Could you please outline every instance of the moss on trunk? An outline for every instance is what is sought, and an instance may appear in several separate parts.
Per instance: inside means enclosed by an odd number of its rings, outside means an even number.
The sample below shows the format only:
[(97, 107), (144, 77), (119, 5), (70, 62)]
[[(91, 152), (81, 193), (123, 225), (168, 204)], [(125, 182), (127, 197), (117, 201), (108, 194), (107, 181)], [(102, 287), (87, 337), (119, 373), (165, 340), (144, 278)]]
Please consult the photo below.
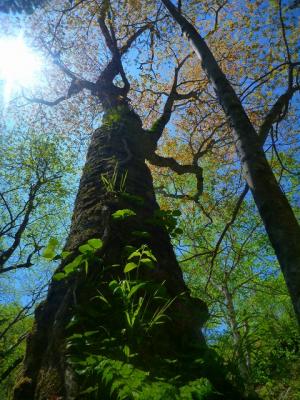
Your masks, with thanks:
[[(149, 142), (148, 133), (143, 130), (141, 120), (128, 106), (123, 104), (111, 110), (104, 115), (102, 127), (96, 130), (92, 137), (81, 179), (75, 205), (70, 232), (64, 249), (75, 253), (81, 244), (92, 238), (101, 238), (104, 243), (102, 257), (105, 265), (120, 263), (124, 246), (130, 244), (136, 246), (147, 243), (158, 261), (157, 267), (147, 272), (143, 278), (157, 282), (164, 282), (170, 298), (183, 293), (174, 303), (172, 321), (163, 328), (155, 346), (149, 344), (148, 349), (142, 357), (145, 364), (148, 357), (152, 363), (155, 357), (179, 354), (185, 357), (210, 357), (200, 330), (208, 315), (206, 305), (201, 301), (190, 297), (174, 254), (167, 231), (164, 227), (151, 223), (151, 218), (158, 207), (154, 193), (151, 174), (145, 162), (145, 156)], [(66, 340), (66, 327), (78, 307), (85, 310), (97, 288), (101, 273), (96, 264), (89, 267), (88, 277), (78, 274), (66, 280), (52, 281), (45, 301), (36, 309), (34, 327), (28, 339), (23, 376), (15, 388), (14, 400), (24, 400), (73, 399), (78, 398), (79, 385), (67, 359)], [(227, 394), (233, 389), (226, 384), (225, 380), (207, 367), (191, 371), (187, 379), (194, 379), (204, 375), (210, 375), (217, 387), (222, 387)], [(114, 211), (126, 208), (134, 208), (136, 215), (123, 224), (115, 223), (110, 216)], [(147, 239), (131, 235), (132, 230), (139, 231), (146, 231), (150, 234)], [(122, 183), (126, 178), (126, 194), (122, 193)], [(232, 390), (232, 398), (237, 398)], [(63, 262), (59, 270), (65, 266)]]

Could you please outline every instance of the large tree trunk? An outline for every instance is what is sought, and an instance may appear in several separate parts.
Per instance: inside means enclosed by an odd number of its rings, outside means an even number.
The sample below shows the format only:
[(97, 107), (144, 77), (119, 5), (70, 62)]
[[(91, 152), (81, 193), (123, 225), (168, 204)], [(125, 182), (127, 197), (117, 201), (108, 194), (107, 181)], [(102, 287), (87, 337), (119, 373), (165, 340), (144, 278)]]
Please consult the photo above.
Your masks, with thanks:
[(232, 127), (237, 152), (241, 162), (245, 179), (251, 191), (259, 212), (264, 224), (271, 243), (275, 251), (289, 291), (298, 322), (300, 322), (300, 228), (295, 216), (287, 199), (280, 187), (266, 158), (258, 136), (233, 88), (224, 74), (206, 43), (197, 31), (177, 10), (170, 0), (162, 0), (164, 4), (181, 28), (200, 60), (203, 69), (212, 83), (221, 105)]
[[(143, 130), (141, 120), (127, 105), (123, 104), (115, 107), (105, 114), (102, 127), (94, 132), (88, 151), (86, 163), (83, 172), (75, 205), (70, 233), (64, 250), (76, 252), (78, 246), (92, 238), (102, 238), (104, 244), (102, 256), (105, 264), (109, 265), (120, 262), (123, 246), (129, 243), (137, 245), (145, 243), (145, 239), (132, 239), (129, 231), (144, 229), (144, 222), (158, 207), (155, 198), (150, 170), (146, 167), (144, 154), (148, 145), (147, 132)], [(100, 276), (98, 266), (89, 266), (88, 278), (83, 273), (71, 278), (51, 283), (47, 298), (36, 310), (34, 327), (28, 340), (23, 375), (15, 389), (14, 400), (25, 400), (73, 399), (78, 398), (78, 385), (67, 360), (65, 344), (66, 335), (66, 327), (74, 313), (74, 306), (88, 307), (92, 295), (91, 282), (95, 282), (95, 290)], [(196, 342), (203, 346), (203, 353), (206, 348), (200, 329), (207, 316), (207, 309), (204, 303), (189, 296), (167, 232), (164, 228), (150, 224), (147, 229), (151, 236), (147, 241), (158, 261), (157, 267), (149, 272), (146, 278), (158, 282), (165, 281), (169, 296), (174, 297), (185, 291), (184, 296), (174, 303), (176, 315), (165, 329), (164, 355), (191, 352), (190, 344)], [(137, 214), (130, 222), (119, 225), (113, 222), (111, 214), (119, 209), (132, 207), (114, 191), (108, 190), (101, 180), (101, 173), (111, 177), (117, 164), (119, 178), (126, 173), (126, 191), (131, 194), (141, 196), (145, 202), (136, 210)], [(218, 386), (223, 385), (224, 392), (230, 390), (218, 375), (210, 378)], [(202, 354), (194, 354), (195, 359)], [(199, 378), (203, 372), (197, 371)]]

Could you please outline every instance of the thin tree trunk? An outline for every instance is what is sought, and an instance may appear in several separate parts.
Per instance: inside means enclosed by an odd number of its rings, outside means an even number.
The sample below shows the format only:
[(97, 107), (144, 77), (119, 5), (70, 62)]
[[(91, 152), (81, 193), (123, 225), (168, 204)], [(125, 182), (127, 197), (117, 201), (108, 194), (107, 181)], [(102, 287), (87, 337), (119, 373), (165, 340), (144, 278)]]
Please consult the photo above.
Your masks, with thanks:
[(250, 188), (255, 202), (280, 265), (289, 291), (298, 322), (300, 322), (300, 227), (285, 195), (282, 191), (265, 156), (256, 132), (245, 111), (237, 95), (226, 77), (222, 71), (212, 53), (204, 40), (197, 31), (178, 11), (170, 0), (161, 0), (174, 19), (178, 23), (201, 62), (202, 67), (212, 84), (222, 107), (232, 127), (236, 147), (241, 163), (245, 180)]
[(244, 383), (246, 390), (249, 394), (253, 394), (254, 392), (252, 385), (250, 384), (250, 380), (249, 369), (247, 365), (247, 361), (244, 353), (245, 349), (244, 348), (243, 341), (237, 319), (232, 295), (229, 290), (227, 284), (224, 284), (221, 289), (222, 292), (226, 301), (227, 314), (228, 320), (232, 335), (233, 341), (237, 356), (237, 363), (239, 371)]

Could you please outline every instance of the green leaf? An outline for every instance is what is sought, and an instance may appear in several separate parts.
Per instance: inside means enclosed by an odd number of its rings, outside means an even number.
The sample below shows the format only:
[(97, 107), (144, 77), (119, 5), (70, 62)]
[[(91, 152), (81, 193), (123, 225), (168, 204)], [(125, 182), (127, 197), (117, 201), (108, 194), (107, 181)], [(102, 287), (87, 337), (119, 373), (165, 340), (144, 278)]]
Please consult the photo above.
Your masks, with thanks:
[(145, 265), (146, 266), (150, 268), (155, 268), (155, 265), (153, 261), (152, 260), (148, 258), (143, 258), (145, 259), (141, 259), (140, 262), (140, 263)]
[(79, 393), (82, 394), (89, 394), (94, 392), (98, 390), (98, 386), (91, 386), (89, 387), (83, 391)]
[(103, 244), (102, 240), (100, 239), (92, 238), (94, 239), (89, 239), (87, 242), (89, 245), (95, 249), (99, 249), (102, 248)]
[(149, 258), (156, 262), (157, 262), (157, 259), (156, 258), (150, 250), (144, 250), (143, 253), (145, 255)]
[(124, 219), (133, 216), (137, 215), (136, 214), (133, 210), (129, 209), (120, 209), (122, 210), (117, 210), (116, 212), (112, 214), (113, 219), (119, 220), (117, 219)]
[(83, 244), (85, 245), (82, 245), (79, 247), (79, 251), (83, 254), (85, 254), (93, 251), (94, 250), (93, 247), (88, 244)]
[(99, 332), (98, 330), (94, 330), (92, 331), (88, 331), (84, 332), (84, 336), (87, 337), (95, 335), (99, 333)]
[(109, 287), (110, 289), (114, 289), (118, 286), (119, 286), (118, 282), (115, 280), (113, 280), (109, 282)]
[(75, 340), (82, 339), (83, 337), (83, 335), (82, 334), (78, 334), (76, 333), (72, 335), (67, 339), (70, 340)]
[(129, 260), (136, 257), (140, 257), (141, 255), (141, 253), (139, 249), (135, 251), (129, 255), (127, 259)]
[(88, 269), (89, 265), (87, 260), (85, 258), (83, 261), (84, 263), (86, 276), (88, 273)]
[(59, 243), (57, 239), (55, 238), (50, 238), (48, 243), (43, 253), (43, 257), (49, 260), (51, 260), (56, 256), (56, 252), (55, 250)]
[(125, 355), (125, 356), (129, 358), (130, 356), (130, 349), (128, 345), (124, 345), (123, 350), (123, 351)]
[(54, 247), (53, 248), (57, 247), (59, 243), (57, 239), (53, 237), (52, 237), (49, 239), (48, 246)]
[(104, 302), (108, 305), (110, 305), (110, 304), (106, 298), (102, 295), (98, 295), (98, 296), (93, 297), (101, 300)]
[(68, 264), (64, 267), (64, 271), (67, 275), (73, 272), (82, 264), (83, 256), (84, 255), (80, 255), (76, 257), (72, 262)]
[(136, 263), (130, 262), (131, 263), (127, 263), (124, 269), (124, 273), (127, 273), (133, 270), (134, 269), (138, 268), (138, 265)]
[(65, 278), (66, 276), (66, 274), (61, 272), (54, 274), (53, 279), (53, 280), (58, 281), (59, 281)]
[(131, 327), (132, 327), (132, 326), (134, 322), (134, 319), (132, 322), (132, 319), (128, 312), (126, 311), (125, 310), (125, 314), (128, 326)]
[(130, 298), (140, 289), (146, 286), (147, 284), (147, 282), (144, 282), (140, 283), (132, 287), (128, 295), (128, 298)]
[(62, 259), (66, 259), (68, 256), (72, 254), (72, 252), (67, 251), (63, 251), (61, 254)]

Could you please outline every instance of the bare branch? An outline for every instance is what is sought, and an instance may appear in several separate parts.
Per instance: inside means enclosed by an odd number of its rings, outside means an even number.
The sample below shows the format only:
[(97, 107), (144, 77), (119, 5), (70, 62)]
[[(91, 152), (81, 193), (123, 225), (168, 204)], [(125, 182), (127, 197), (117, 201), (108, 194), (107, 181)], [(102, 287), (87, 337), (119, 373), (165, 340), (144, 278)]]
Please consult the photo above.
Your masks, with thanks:
[(30, 98), (26, 96), (23, 93), (23, 97), (28, 101), (32, 103), (42, 104), (48, 106), (54, 106), (58, 104), (67, 99), (67, 96), (62, 96), (57, 99), (53, 101), (43, 100), (45, 99), (39, 98), (35, 98), (37, 97)]
[(0, 383), (4, 381), (18, 366), (19, 365), (20, 365), (23, 360), (23, 356), (19, 357), (7, 368), (6, 369), (0, 376)]
[(296, 86), (291, 88), (288, 88), (286, 92), (279, 97), (267, 114), (260, 128), (258, 133), (259, 139), (262, 145), (266, 141), (268, 134), (274, 123), (279, 122), (285, 117), (288, 107), (289, 103), (293, 96), (295, 92), (300, 90), (300, 86)]
[(14, 317), (2, 332), (0, 332), (0, 341), (14, 325), (25, 318), (29, 315), (29, 312), (39, 299), (40, 299), (43, 292), (48, 286), (48, 283), (34, 291), (32, 299), (24, 306), (24, 307), (20, 309)]
[(242, 192), (239, 197), (232, 214), (231, 219), (225, 226), (217, 242), (214, 250), (213, 253), (211, 261), (211, 266), (205, 288), (205, 292), (206, 291), (212, 275), (213, 268), (214, 262), (216, 257), (219, 252), (219, 249), (225, 235), (230, 227), (234, 224), (243, 201), (249, 190), (249, 186), (247, 185), (246, 184)]
[(34, 249), (33, 250), (27, 257), (26, 262), (18, 264), (15, 264), (8, 267), (0, 268), (0, 274), (8, 272), (13, 270), (22, 269), (26, 269), (30, 268), (34, 265), (31, 261), (33, 256), (43, 247), (41, 246), (35, 245)]
[(286, 51), (287, 58), (289, 65), (288, 73), (288, 77), (289, 87), (291, 87), (293, 82), (293, 73), (292, 66), (291, 68), (292, 62), (291, 55), (287, 38), (286, 33), (286, 29), (283, 18), (282, 9), (282, 0), (279, 0), (279, 15), (281, 27), (282, 34), (285, 47)]
[(278, 161), (282, 169), (283, 170), (292, 175), (299, 176), (300, 176), (300, 172), (295, 172), (291, 170), (284, 165), (280, 155), (277, 149), (277, 148), (274, 136), (273, 127), (271, 130), (271, 134), (272, 146), (273, 148)]
[(14, 221), (13, 215), (10, 207), (5, 198), (4, 193), (0, 192), (0, 196), (3, 201), (3, 202), (8, 213), (9, 214), (10, 222), (10, 223), (8, 224), (13, 225)]
[(219, 22), (219, 14), (224, 7), (228, 2), (229, 1), (225, 0), (224, 2), (220, 4), (218, 8), (216, 9), (213, 7), (209, 8), (212, 9), (215, 14), (214, 28), (205, 36), (208, 37), (217, 31)]
[(101, 5), (100, 10), (100, 12), (97, 20), (101, 31), (104, 38), (107, 46), (113, 55), (115, 55), (116, 47), (116, 43), (114, 43), (108, 28), (105, 22), (105, 21), (110, 4), (108, 0), (104, 0)]
[(132, 35), (127, 41), (120, 49), (119, 51), (121, 56), (123, 56), (130, 48), (133, 42), (143, 33), (148, 29), (149, 29), (154, 25), (150, 22), (147, 23), (132, 34)]
[(43, 184), (39, 180), (36, 184), (31, 187), (26, 205), (25, 213), (22, 221), (19, 227), (14, 235), (14, 239), (12, 245), (6, 250), (1, 252), (0, 257), (0, 267), (1, 271), (4, 265), (13, 254), (20, 243), (22, 235), (26, 228), (28, 224), (29, 220), (31, 214), (35, 208), (34, 202), (37, 195), (38, 191)]
[(193, 98), (198, 98), (199, 94), (197, 91), (190, 91), (189, 93), (181, 94), (177, 92), (178, 82), (178, 78), (179, 72), (182, 67), (186, 61), (192, 54), (187, 55), (181, 62), (179, 62), (174, 72), (174, 76), (170, 92), (165, 103), (162, 115), (155, 122), (150, 130), (150, 133), (154, 142), (157, 143), (161, 136), (167, 124), (170, 120), (173, 108), (174, 103), (177, 99), (178, 101)]
[(72, 6), (68, 8), (62, 10), (59, 18), (57, 23), (56, 24), (53, 36), (53, 41), (55, 40), (57, 31), (65, 14), (73, 10), (87, 0), (79, 0)]

